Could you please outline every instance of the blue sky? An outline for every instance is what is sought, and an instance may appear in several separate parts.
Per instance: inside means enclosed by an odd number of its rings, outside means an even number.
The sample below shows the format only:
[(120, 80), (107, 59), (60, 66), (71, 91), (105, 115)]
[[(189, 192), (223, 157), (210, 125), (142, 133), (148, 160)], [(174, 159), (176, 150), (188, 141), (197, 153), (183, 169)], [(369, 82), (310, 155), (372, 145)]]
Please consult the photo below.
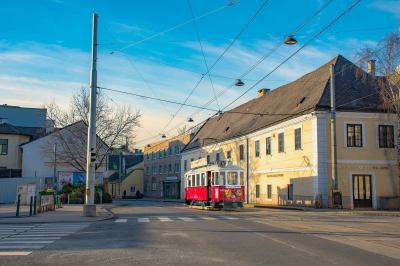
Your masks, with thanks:
[[(149, 87), (162, 99), (183, 103), (206, 70), (199, 43), (197, 37), (193, 22), (139, 44), (126, 48), (125, 52), (193, 71), (183, 70), (138, 57), (128, 55), (140, 74), (135, 69), (122, 52), (109, 55), (114, 41), (104, 27), (102, 21), (118, 43), (135, 43), (192, 19), (187, 0), (149, 1), (140, 0), (128, 1), (11, 1), (5, 0), (0, 2), (0, 104), (16, 105), (26, 107), (36, 107), (53, 99), (64, 108), (68, 106), (70, 97), (82, 86), (89, 87), (91, 50), (92, 14), (99, 13), (99, 42), (98, 79), (98, 86), (155, 97)], [(356, 48), (363, 45), (373, 45), (400, 23), (400, 1), (372, 0), (363, 0), (321, 35), (266, 79), (235, 103), (233, 107), (256, 97), (257, 90), (264, 88), (273, 89), (294, 80), (326, 63), (340, 53), (351, 61)], [(220, 92), (265, 54), (327, 1), (309, 0), (305, 1), (285, 0), (270, 0), (242, 34), (240, 38), (261, 37), (237, 40), (211, 71), (212, 79), (216, 93)], [(231, 40), (209, 40), (235, 38), (266, 0), (242, 0), (237, 3), (197, 20), (196, 24), (202, 43), (208, 66), (212, 65), (229, 45)], [(217, 110), (223, 108), (277, 66), (313, 36), (304, 34), (318, 33), (356, 1), (334, 0), (323, 11), (297, 32), (296, 38), (300, 44), (289, 46), (282, 46), (247, 76), (243, 87), (234, 87), (208, 107)], [(143, 112), (142, 128), (138, 130), (138, 148), (148, 143), (140, 141), (153, 135), (157, 136), (149, 142), (158, 141), (159, 135), (180, 105), (162, 104), (156, 101), (105, 91), (118, 105), (129, 104)], [(209, 80), (205, 77), (186, 104), (202, 106), (214, 97), (214, 93)], [(197, 17), (229, 4), (231, 0), (190, 0), (193, 14)], [(198, 109), (183, 107), (166, 129), (167, 137), (173, 137), (177, 131), (170, 129), (181, 123)], [(204, 110), (192, 118), (197, 122), (204, 120), (213, 112)], [(342, 31), (372, 29), (385, 29), (336, 33)]]

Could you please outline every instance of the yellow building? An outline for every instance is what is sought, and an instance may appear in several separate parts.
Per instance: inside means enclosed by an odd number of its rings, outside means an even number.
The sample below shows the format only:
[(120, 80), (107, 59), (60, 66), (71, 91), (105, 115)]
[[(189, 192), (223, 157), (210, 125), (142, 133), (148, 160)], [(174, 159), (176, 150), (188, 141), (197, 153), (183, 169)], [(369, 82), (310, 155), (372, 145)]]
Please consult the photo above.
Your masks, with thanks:
[(185, 147), (182, 151), (182, 178), (190, 168), (190, 161), (207, 157), (210, 164), (223, 160), (230, 160), (234, 164), (246, 169), (246, 180), (247, 202), (261, 204), (332, 207), (332, 188), (331, 131), (330, 95), (330, 68), (333, 64), (335, 81), (337, 160), (337, 179), (338, 189), (342, 194), (342, 204), (334, 203), (345, 208), (369, 207), (377, 209), (392, 208), (399, 207), (399, 178), (396, 143), (397, 130), (394, 116), (381, 111), (378, 107), (379, 99), (374, 88), (356, 76), (357, 67), (345, 58), (339, 55), (325, 65), (293, 82), (270, 91), (264, 89), (259, 91), (258, 97), (233, 109), (209, 119)]
[[(138, 191), (143, 195), (143, 155), (122, 155), (128, 157), (134, 156), (134, 158), (126, 158), (126, 170), (121, 172), (121, 178), (119, 175), (119, 171), (116, 171), (109, 176), (108, 181), (108, 193), (114, 198), (118, 199), (122, 199), (125, 191), (126, 191), (126, 197), (131, 198), (136, 197), (136, 192)], [(112, 163), (114, 159), (110, 158), (110, 162)], [(118, 155), (112, 155), (118, 157)]]

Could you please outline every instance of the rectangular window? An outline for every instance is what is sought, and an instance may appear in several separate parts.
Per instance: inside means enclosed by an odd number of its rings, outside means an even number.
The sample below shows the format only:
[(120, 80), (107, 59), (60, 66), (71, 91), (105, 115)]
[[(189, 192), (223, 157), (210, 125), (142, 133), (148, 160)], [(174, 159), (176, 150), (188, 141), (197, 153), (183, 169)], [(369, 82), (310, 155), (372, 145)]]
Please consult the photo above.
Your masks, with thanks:
[(350, 147), (362, 147), (362, 125), (360, 124), (347, 124), (347, 146)]
[(225, 186), (226, 180), (226, 178), (225, 171), (221, 171), (219, 174), (220, 180), (220, 182), (219, 182), (221, 186)]
[(147, 160), (149, 160), (149, 153), (147, 153)]
[(216, 153), (216, 160), (217, 162), (220, 161), (220, 153), (218, 153), (220, 152)]
[(153, 174), (157, 174), (157, 167), (152, 167), (152, 172)]
[(164, 149), (164, 157), (167, 157), (167, 149)]
[(379, 125), (379, 147), (382, 148), (394, 148), (394, 126), (392, 125)]
[(205, 186), (206, 184), (205, 173), (201, 173), (201, 186)]
[(227, 159), (231, 159), (231, 150), (228, 150), (227, 153), (226, 159), (227, 157)]
[(192, 187), (196, 186), (195, 180), (195, 176), (193, 173), (192, 178)]
[(152, 182), (152, 189), (153, 191), (156, 190), (156, 182)]
[(162, 174), (162, 166), (160, 164), (159, 169), (159, 174)]
[(168, 150), (169, 156), (172, 156), (172, 148), (169, 148)]
[(191, 175), (188, 175), (187, 178), (187, 187), (191, 187)]
[(200, 174), (196, 174), (196, 186), (200, 186)]
[(161, 191), (163, 189), (162, 182), (159, 182), (159, 190)]
[(244, 184), (244, 172), (239, 172), (240, 176), (240, 186), (244, 186), (245, 182)]
[(167, 167), (168, 166), (164, 165), (164, 174), (168, 173), (167, 172)]
[(255, 142), (255, 157), (260, 157), (260, 141), (258, 140), (256, 141)]
[(210, 164), (211, 160), (210, 159), (210, 155), (207, 155), (207, 164)]
[(239, 185), (238, 182), (239, 181), (238, 178), (238, 173), (236, 172), (228, 172), (227, 179), (227, 184), (230, 185)]
[(287, 184), (287, 194), (288, 200), (293, 200), (293, 184)]
[(272, 185), (271, 184), (267, 184), (267, 199), (272, 199)]
[(271, 137), (267, 137), (266, 140), (266, 155), (271, 155)]
[(146, 182), (146, 190), (149, 190), (149, 184), (150, 183)]
[(184, 160), (184, 171), (187, 171), (187, 160)]
[(172, 171), (172, 166), (170, 163), (168, 166), (168, 173), (171, 173)]
[(301, 130), (301, 129), (302, 128), (298, 128), (294, 130), (295, 136), (295, 150), (301, 150), (302, 148)]
[(163, 153), (161, 149), (159, 152), (159, 158), (162, 158), (163, 157)]
[(180, 163), (176, 163), (178, 164), (175, 164), (175, 173), (179, 173), (180, 171)]
[(149, 167), (147, 167), (146, 170), (146, 174), (149, 175)]
[(176, 146), (175, 149), (175, 155), (180, 155), (180, 146)]
[(284, 133), (279, 133), (278, 136), (278, 144), (279, 148), (278, 151), (279, 153), (283, 153), (284, 151)]
[(218, 172), (213, 172), (212, 175), (213, 176), (212, 183), (213, 186), (217, 186), (219, 185), (219, 181)]
[(256, 184), (256, 198), (259, 199), (260, 197), (260, 184)]
[(239, 146), (239, 160), (244, 160), (244, 145), (242, 144), (240, 145)]
[(156, 159), (157, 157), (157, 152), (152, 152), (152, 159)]

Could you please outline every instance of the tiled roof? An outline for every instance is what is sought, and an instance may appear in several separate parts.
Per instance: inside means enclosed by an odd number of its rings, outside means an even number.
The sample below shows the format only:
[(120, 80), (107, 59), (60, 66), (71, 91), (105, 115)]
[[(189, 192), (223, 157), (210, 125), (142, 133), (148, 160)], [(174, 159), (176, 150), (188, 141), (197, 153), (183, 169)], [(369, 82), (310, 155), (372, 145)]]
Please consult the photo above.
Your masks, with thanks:
[(233, 109), (212, 118), (208, 120), (205, 124), (185, 147), (182, 151), (217, 142), (240, 136), (274, 125), (303, 114), (318, 110), (329, 110), (330, 106), (330, 65), (334, 64), (335, 74), (336, 107), (338, 111), (377, 110), (379, 99), (373, 86), (363, 83), (362, 79), (357, 77), (356, 72), (358, 67), (339, 54), (338, 56), (314, 71), (307, 74), (295, 81), (277, 88), (258, 98), (249, 101)]
[(33, 140), (37, 139), (45, 134), (45, 129), (40, 127), (28, 127), (12, 126), (11, 124), (7, 123), (2, 123), (4, 124), (0, 124), (0, 134), (7, 134), (22, 135), (31, 136)]
[(121, 182), (135, 171), (138, 170), (143, 170), (143, 168), (138, 168), (134, 169), (125, 174), (122, 174), (120, 180), (119, 178), (119, 174), (118, 172), (114, 172), (110, 177), (109, 175), (108, 181), (111, 182)]
[[(122, 155), (122, 158), (125, 158), (125, 168), (127, 169), (139, 163), (143, 162), (144, 155), (142, 154), (134, 154), (130, 155)], [(119, 155), (110, 155), (109, 158), (109, 170), (116, 170), (114, 167), (114, 163), (117, 167), (118, 170), (119, 168)]]

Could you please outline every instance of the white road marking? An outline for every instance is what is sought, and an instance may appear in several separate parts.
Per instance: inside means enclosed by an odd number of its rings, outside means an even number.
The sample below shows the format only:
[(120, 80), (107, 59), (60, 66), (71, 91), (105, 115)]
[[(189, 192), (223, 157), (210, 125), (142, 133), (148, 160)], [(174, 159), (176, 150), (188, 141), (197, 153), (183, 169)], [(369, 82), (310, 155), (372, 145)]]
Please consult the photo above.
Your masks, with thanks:
[(217, 218), (211, 217), (200, 217), (200, 218), (208, 220), (214, 220)]
[(196, 221), (194, 219), (187, 217), (179, 217), (179, 219), (181, 219), (185, 221)]
[(12, 238), (6, 238), (1, 240), (5, 241), (9, 241), (18, 240), (18, 241), (25, 240), (23, 241), (28, 240), (52, 240), (61, 239), (61, 237), (30, 237), (24, 238), (20, 237), (22, 238), (16, 238), (18, 239)]
[(147, 218), (138, 218), (138, 222), (149, 222), (151, 221)]
[(33, 252), (0, 252), (0, 256), (25, 256), (30, 254)]
[(159, 220), (163, 222), (170, 221), (172, 221), (170, 218), (166, 217), (158, 217)]
[(114, 222), (119, 223), (123, 223), (127, 222), (127, 219), (118, 219)]
[(68, 234), (20, 234), (22, 235), (18, 235), (10, 236), (10, 238), (14, 238), (27, 237), (62, 237), (70, 235)]
[(236, 217), (229, 217), (227, 216), (225, 217), (224, 218), (232, 220), (236, 219), (240, 219)]
[(9, 241), (3, 242), (4, 240), (4, 238), (1, 242), (0, 240), (0, 245), (5, 244), (49, 244), (55, 242), (53, 241), (28, 241), (30, 240), (26, 241), (14, 241), (14, 238), (13, 241)]
[(8, 246), (0, 246), (0, 250), (5, 249), (40, 249), (46, 246), (43, 245), (28, 245), (30, 246), (26, 245), (25, 246), (23, 245), (10, 245)]

